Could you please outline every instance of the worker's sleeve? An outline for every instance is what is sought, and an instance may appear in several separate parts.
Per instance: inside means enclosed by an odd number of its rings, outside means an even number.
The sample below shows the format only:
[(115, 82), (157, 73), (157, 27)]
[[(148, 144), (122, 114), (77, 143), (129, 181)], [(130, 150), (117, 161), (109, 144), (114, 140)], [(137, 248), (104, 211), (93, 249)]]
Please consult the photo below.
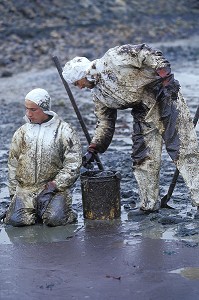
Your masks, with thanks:
[(161, 51), (156, 49), (153, 49), (148, 46), (144, 44), (143, 46), (138, 53), (138, 59), (140, 66), (140, 68), (152, 68), (157, 79), (162, 85), (162, 87), (165, 87), (173, 83), (174, 79), (174, 75), (171, 72), (170, 64), (168, 60), (166, 60)]
[(95, 113), (97, 120), (97, 124), (95, 130), (94, 136), (92, 139), (91, 144), (95, 144), (95, 150), (100, 153), (102, 153), (106, 151), (112, 140), (115, 129), (115, 124), (117, 117), (117, 110), (115, 109), (109, 108), (104, 105), (95, 97), (94, 96), (95, 109)]
[(18, 181), (16, 179), (16, 171), (17, 169), (20, 152), (22, 148), (23, 136), (23, 131), (20, 127), (15, 133), (13, 136), (9, 152), (8, 163), (9, 185), (8, 183), (9, 191), (9, 192), (11, 196), (15, 194), (17, 185), (18, 185)]
[(110, 61), (110, 57), (114, 59), (114, 65), (117, 65), (121, 67), (131, 67), (141, 69), (146, 69), (147, 68), (156, 70), (160, 68), (170, 67), (170, 64), (168, 60), (166, 60), (161, 51), (157, 49), (152, 48), (145, 44), (140, 44), (138, 45), (125, 45), (118, 47), (114, 48), (114, 49), (107, 52), (106, 59)]
[(79, 175), (80, 168), (82, 163), (82, 153), (80, 141), (79, 137), (76, 132), (72, 127), (67, 127), (63, 126), (61, 134), (62, 143), (63, 151), (63, 167), (56, 176), (54, 180), (53, 180), (56, 184), (57, 188), (61, 191), (71, 187), (77, 179)]
[(169, 61), (165, 58), (160, 50), (156, 49), (154, 49), (145, 44), (143, 44), (141, 48), (140, 46), (140, 51), (137, 52), (137, 58), (138, 64), (140, 68), (145, 67), (149, 67), (155, 70), (157, 70), (162, 68), (166, 68), (170, 67), (170, 65)]
[(107, 56), (106, 60), (110, 60), (110, 56), (114, 60), (114, 64), (121, 68), (132, 68), (139, 69), (141, 73), (143, 69), (146, 77), (148, 68), (150, 76), (152, 75), (151, 70), (155, 71), (153, 75), (155, 81), (162, 83), (163, 87), (168, 85), (173, 82), (174, 78), (173, 74), (171, 74), (171, 70), (169, 61), (165, 58), (160, 50), (152, 48), (145, 44), (140, 44), (138, 45), (125, 45), (117, 47), (112, 50), (108, 51), (106, 56)]

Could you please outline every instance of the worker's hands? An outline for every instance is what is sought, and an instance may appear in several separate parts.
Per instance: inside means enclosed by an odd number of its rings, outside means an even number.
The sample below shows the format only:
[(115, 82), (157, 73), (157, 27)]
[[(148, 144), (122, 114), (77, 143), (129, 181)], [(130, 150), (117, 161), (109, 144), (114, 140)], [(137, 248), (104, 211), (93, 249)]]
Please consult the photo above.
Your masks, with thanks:
[(164, 87), (168, 86), (173, 79), (173, 75), (171, 73), (171, 68), (169, 67), (162, 67), (164, 68), (160, 68), (155, 71), (159, 74), (158, 75), (162, 78), (162, 84)]
[(56, 183), (53, 181), (48, 182), (45, 186), (45, 188), (46, 192), (51, 193), (55, 192), (57, 189)]
[(93, 169), (92, 161), (93, 163), (95, 159), (95, 154), (89, 151), (88, 150), (82, 158), (82, 164), (85, 168), (89, 169)]
[(83, 156), (82, 160), (82, 164), (85, 168), (89, 169), (93, 169), (92, 161), (93, 162), (94, 162), (96, 154), (97, 154), (97, 145), (93, 143), (91, 143), (88, 148), (88, 150), (84, 156)]
[(161, 78), (164, 78), (168, 76), (168, 74), (169, 76), (171, 72), (171, 68), (169, 67), (162, 67), (164, 68), (160, 68), (156, 70), (158, 74)]

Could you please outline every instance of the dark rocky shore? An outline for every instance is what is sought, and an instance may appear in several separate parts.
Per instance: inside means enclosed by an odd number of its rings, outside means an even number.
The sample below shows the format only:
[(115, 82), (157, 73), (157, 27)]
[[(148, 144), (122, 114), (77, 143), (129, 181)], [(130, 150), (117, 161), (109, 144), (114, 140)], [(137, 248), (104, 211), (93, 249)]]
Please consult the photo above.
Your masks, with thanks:
[[(186, 39), (194, 35), (198, 34), (199, 2), (196, 0), (185, 1), (187, 0), (157, 0), (153, 1), (143, 0), (112, 0), (102, 1), (88, 0), (82, 1), (66, 0), (36, 0), (28, 1), (20, 0), (16, 1), (12, 0), (8, 1), (4, 0), (0, 2), (0, 12), (1, 16), (0, 27), (0, 77), (10, 76), (19, 72), (26, 71), (33, 69), (44, 69), (49, 67), (53, 64), (49, 58), (52, 55), (58, 55), (61, 60), (65, 61), (76, 55), (83, 56), (93, 59), (103, 55), (108, 48), (121, 44), (130, 43), (135, 44), (144, 42), (149, 43), (171, 41), (182, 39)], [(177, 56), (173, 51), (173, 46), (166, 50), (171, 58), (175, 59), (181, 55), (187, 56), (187, 51), (183, 47), (179, 47)], [(193, 49), (189, 55), (194, 56)]]

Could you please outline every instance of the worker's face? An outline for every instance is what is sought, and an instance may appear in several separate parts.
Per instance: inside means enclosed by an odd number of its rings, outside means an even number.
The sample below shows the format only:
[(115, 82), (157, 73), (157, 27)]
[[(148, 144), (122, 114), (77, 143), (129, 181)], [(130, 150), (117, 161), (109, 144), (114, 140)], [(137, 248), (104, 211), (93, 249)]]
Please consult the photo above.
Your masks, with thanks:
[(83, 78), (79, 80), (74, 83), (74, 85), (80, 88), (80, 89), (87, 88), (92, 89), (94, 86), (94, 82), (90, 81), (86, 78)]
[(44, 121), (48, 119), (48, 115), (44, 113), (42, 109), (36, 104), (33, 102), (29, 100), (25, 100), (26, 114), (31, 123), (36, 124), (40, 124), (44, 122)]

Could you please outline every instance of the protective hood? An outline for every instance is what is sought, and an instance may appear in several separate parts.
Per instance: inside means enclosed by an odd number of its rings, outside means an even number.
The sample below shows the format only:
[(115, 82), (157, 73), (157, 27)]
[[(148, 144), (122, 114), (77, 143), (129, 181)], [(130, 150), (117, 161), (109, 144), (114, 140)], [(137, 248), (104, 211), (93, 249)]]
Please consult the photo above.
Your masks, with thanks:
[(51, 98), (47, 91), (43, 89), (39, 88), (36, 88), (31, 91), (25, 96), (25, 100), (29, 100), (33, 102), (39, 106), (45, 113), (49, 112), (51, 108)]
[(75, 58), (66, 63), (63, 69), (63, 70), (62, 74), (65, 80), (70, 83), (73, 83), (83, 78), (87, 77), (88, 71), (91, 68), (92, 62), (90, 61), (85, 57), (75, 57)]

